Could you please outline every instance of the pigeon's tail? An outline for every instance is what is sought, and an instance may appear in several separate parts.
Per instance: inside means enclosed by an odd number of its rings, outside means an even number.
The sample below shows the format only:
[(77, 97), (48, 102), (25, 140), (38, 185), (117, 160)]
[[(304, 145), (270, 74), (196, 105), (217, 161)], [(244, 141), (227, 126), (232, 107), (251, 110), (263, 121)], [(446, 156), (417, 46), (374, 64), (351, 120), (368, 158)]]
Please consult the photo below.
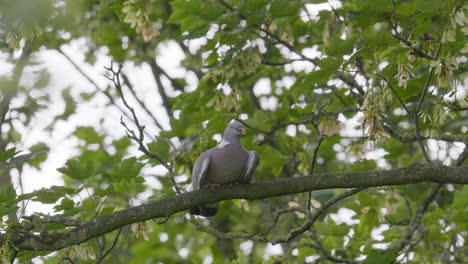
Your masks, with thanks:
[(217, 208), (209, 207), (208, 207), (204, 205), (200, 205), (202, 206), (197, 206), (189, 209), (188, 211), (190, 214), (199, 215), (207, 217), (211, 217), (217, 214)]

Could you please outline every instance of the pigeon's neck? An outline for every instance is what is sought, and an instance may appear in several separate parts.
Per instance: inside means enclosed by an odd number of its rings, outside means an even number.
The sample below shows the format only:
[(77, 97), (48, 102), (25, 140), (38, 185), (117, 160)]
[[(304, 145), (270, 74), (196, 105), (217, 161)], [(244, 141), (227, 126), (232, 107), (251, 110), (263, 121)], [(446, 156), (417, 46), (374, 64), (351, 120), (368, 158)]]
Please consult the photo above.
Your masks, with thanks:
[(240, 138), (239, 138), (225, 137), (227, 138), (223, 138), (219, 145), (220, 148), (221, 146), (221, 148), (229, 144), (240, 144)]

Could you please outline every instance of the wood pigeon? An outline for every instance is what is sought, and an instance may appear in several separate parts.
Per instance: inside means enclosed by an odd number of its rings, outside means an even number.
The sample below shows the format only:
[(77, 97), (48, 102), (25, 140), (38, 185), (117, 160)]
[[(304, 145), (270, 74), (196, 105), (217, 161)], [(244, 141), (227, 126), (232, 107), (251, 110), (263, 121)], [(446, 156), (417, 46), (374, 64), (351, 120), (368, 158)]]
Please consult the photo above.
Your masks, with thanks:
[[(214, 186), (219, 186), (225, 184), (237, 184), (248, 183), (252, 180), (255, 170), (259, 163), (258, 153), (255, 151), (246, 151), (242, 146), (240, 142), (240, 136), (247, 133), (240, 122), (231, 122), (225, 129), (222, 140), (217, 146), (210, 149), (201, 154), (197, 159), (194, 165), (192, 175), (192, 189), (195, 190), (208, 187), (213, 190)], [(213, 216), (217, 213), (218, 202), (190, 208), (189, 213), (208, 217)]]

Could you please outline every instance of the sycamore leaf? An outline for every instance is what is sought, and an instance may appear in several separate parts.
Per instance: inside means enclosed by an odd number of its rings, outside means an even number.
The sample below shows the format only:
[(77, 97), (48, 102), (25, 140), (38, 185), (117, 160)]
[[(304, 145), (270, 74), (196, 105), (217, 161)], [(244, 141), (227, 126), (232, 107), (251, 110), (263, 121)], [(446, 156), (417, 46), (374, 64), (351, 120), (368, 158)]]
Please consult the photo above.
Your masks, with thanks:
[(94, 175), (96, 168), (96, 164), (94, 161), (90, 160), (86, 160), (82, 163), (76, 159), (69, 159), (66, 163), (66, 167), (63, 167), (56, 169), (60, 172), (75, 179), (76, 180), (83, 180)]

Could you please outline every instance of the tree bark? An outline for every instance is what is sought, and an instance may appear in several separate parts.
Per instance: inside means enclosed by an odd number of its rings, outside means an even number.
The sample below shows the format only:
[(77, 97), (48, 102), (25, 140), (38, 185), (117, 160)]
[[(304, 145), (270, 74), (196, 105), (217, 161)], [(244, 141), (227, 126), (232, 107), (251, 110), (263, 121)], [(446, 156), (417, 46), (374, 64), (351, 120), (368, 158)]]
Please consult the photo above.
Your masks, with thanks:
[(406, 168), (390, 170), (359, 172), (317, 174), (311, 176), (290, 178), (273, 181), (233, 186), (222, 186), (213, 191), (209, 189), (203, 189), (164, 198), (157, 201), (118, 211), (83, 222), (79, 225), (69, 230), (51, 231), (46, 231), (36, 235), (31, 232), (22, 232), (13, 230), (0, 235), (0, 246), (9, 239), (17, 249), (22, 250), (52, 251), (79, 244), (88, 240), (105, 234), (129, 224), (161, 217), (167, 217), (195, 206), (218, 201), (234, 199), (242, 199), (253, 200), (323, 189), (384, 186), (408, 184), (423, 182), (462, 184), (468, 184), (468, 166), (462, 167), (450, 167), (435, 165), (423, 165), (415, 164)]

